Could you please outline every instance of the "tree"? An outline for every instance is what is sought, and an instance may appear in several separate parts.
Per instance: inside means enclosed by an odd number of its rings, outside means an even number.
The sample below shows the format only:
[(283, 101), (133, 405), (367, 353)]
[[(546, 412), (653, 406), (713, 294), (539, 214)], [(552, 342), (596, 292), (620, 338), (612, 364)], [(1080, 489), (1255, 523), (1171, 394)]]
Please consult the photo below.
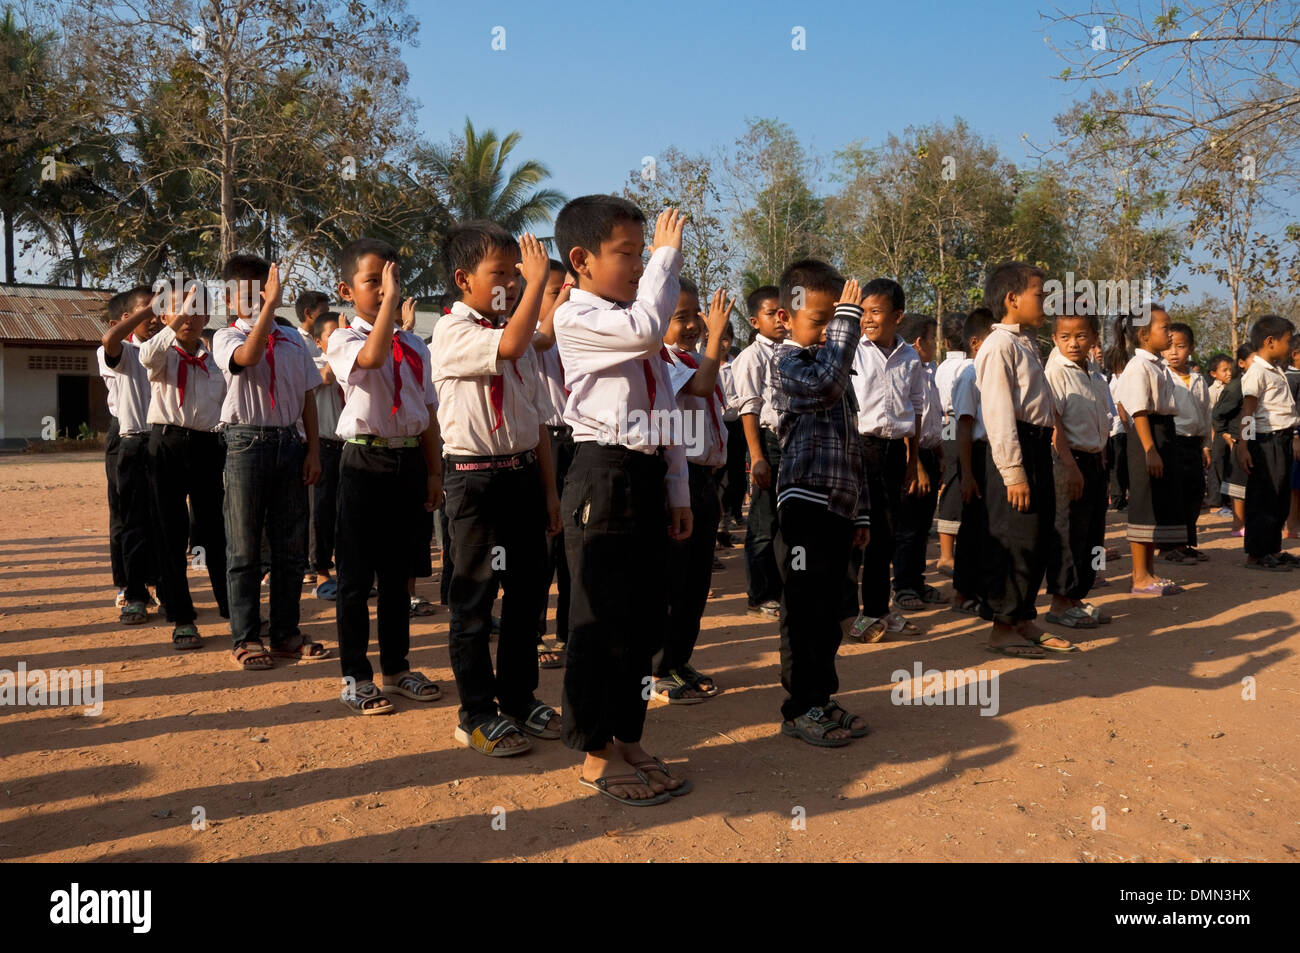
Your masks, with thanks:
[(506, 164), (521, 139), (521, 132), (513, 131), (501, 139), (493, 129), (478, 133), (467, 116), (462, 138), (447, 145), (420, 146), (415, 151), (415, 160), (445, 182), (448, 207), (459, 221), (485, 219), (495, 222), (513, 234), (520, 234), (552, 221), (555, 212), (568, 200), (561, 192), (538, 186), (550, 177), (550, 170), (538, 160), (524, 160), (507, 173)]
[(661, 209), (672, 206), (678, 209), (686, 216), (682, 252), (684, 262), (683, 273), (697, 282), (702, 292), (707, 294), (730, 283), (734, 268), (735, 252), (729, 238), (730, 229), (714, 177), (711, 160), (705, 155), (689, 156), (671, 145), (651, 162), (633, 170), (623, 191), (624, 197), (636, 204), (652, 219)]

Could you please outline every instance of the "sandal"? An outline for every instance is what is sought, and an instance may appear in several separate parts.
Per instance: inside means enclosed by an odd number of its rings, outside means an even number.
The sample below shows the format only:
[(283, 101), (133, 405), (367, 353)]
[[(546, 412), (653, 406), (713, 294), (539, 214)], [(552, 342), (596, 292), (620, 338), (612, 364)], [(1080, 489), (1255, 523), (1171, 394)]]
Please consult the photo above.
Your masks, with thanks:
[(947, 598), (936, 588), (925, 584), (921, 596), (922, 602), (928, 605), (939, 605), (947, 602)]
[[(1245, 569), (1260, 571), (1285, 572), (1291, 571), (1291, 566), (1279, 560), (1273, 555), (1267, 555), (1259, 558), (1255, 563), (1249, 562), (1245, 563)], [(124, 609), (124, 618), (126, 613)]]
[(838, 722), (827, 716), (824, 710), (814, 706), (806, 713), (792, 720), (782, 721), (781, 734), (797, 738), (813, 746), (826, 747), (842, 747), (851, 744), (851, 738), (829, 738), (825, 736), (831, 731), (843, 728)]
[(285, 646), (277, 646), (273, 641), (270, 653), (271, 657), (277, 658), (305, 661), (320, 661), (330, 658), (330, 651), (321, 643), (308, 640), (305, 636), (300, 634), (297, 638), (296, 643)]
[(274, 665), (274, 660), (259, 640), (247, 640), (236, 645), (233, 650), (232, 657), (235, 664), (242, 669), (252, 671), (260, 671), (272, 669)]
[[(631, 765), (649, 782), (648, 772), (655, 771), (661, 773), (670, 780), (674, 778), (668, 766), (658, 757), (651, 756), (648, 760)], [(665, 792), (672, 797), (684, 796), (693, 790), (693, 782), (688, 778), (683, 778), (678, 786), (674, 788), (666, 788)]]
[(1079, 606), (1072, 606), (1064, 612), (1059, 614), (1048, 612), (1045, 617), (1048, 623), (1059, 625), (1069, 628), (1081, 628), (1088, 629), (1097, 627), (1099, 623), (1087, 610)]
[(1295, 566), (1300, 565), (1300, 559), (1290, 553), (1284, 552), (1273, 554), (1277, 562), (1284, 565)]
[(881, 641), (884, 637), (888, 623), (886, 618), (873, 618), (864, 616), (860, 614), (853, 623), (848, 632), (849, 639), (861, 643), (875, 643)]
[[(563, 647), (552, 649), (545, 644), (544, 640), (539, 637), (537, 644), (538, 660), (539, 668), (548, 669), (562, 668), (564, 664)], [(552, 656), (548, 661), (544, 656)]]
[(1026, 642), (1021, 643), (1011, 643), (1003, 645), (986, 645), (986, 651), (1012, 658), (1034, 659), (1040, 660), (1046, 657), (1041, 648)]
[(372, 681), (365, 681), (357, 684), (354, 691), (350, 692), (346, 690), (340, 695), (340, 701), (353, 712), (364, 716), (393, 714), (395, 709), (391, 701), (381, 689)]
[(893, 601), (895, 606), (907, 611), (913, 611), (925, 608), (925, 604), (920, 595), (916, 590), (907, 589), (895, 592)]
[(459, 726), (455, 729), (454, 738), (457, 742), (488, 757), (508, 757), (528, 752), (532, 747), (525, 737), (524, 744), (511, 747), (500, 747), (500, 741), (513, 734), (523, 735), (519, 728), (511, 718), (498, 715), (468, 731)]
[[(870, 728), (865, 719), (847, 711), (835, 700), (831, 700), (823, 709), (827, 716), (836, 722), (838, 727), (848, 730), (851, 738), (861, 738), (870, 734)], [(860, 721), (861, 725), (856, 728), (851, 726), (854, 720)]]
[(514, 723), (525, 732), (541, 739), (548, 740), (558, 739), (563, 734), (559, 725), (559, 715), (552, 707), (535, 699), (527, 716), (522, 719), (514, 719)]
[(1046, 642), (1057, 637), (1046, 631), (1042, 631), (1036, 636), (1027, 636), (1023, 633), (1019, 633), (1027, 643), (1045, 651), (1064, 654), (1079, 652), (1079, 647), (1073, 643), (1068, 647), (1064, 648), (1047, 645)]
[(1180, 564), (1189, 561), (1189, 557), (1180, 549), (1171, 549), (1163, 552), (1159, 555), (1162, 559)]
[(172, 636), (173, 648), (177, 650), (191, 650), (200, 648), (203, 643), (197, 629), (193, 624), (180, 624), (175, 627)]
[(332, 601), (336, 600), (338, 592), (338, 585), (336, 580), (332, 578), (315, 586), (311, 591), (311, 596), (324, 600)]
[(1184, 552), (1190, 561), (1203, 562), (1209, 561), (1210, 556), (1194, 547), (1189, 547), (1184, 548)]
[(909, 634), (915, 634), (921, 632), (918, 626), (897, 613), (889, 613), (884, 619), (886, 626), (886, 631), (891, 634), (904, 633)]
[(412, 596), (410, 600), (410, 616), (413, 618), (419, 616), (430, 616), (436, 613), (437, 609), (433, 603), (425, 599)]
[(1181, 594), (1184, 590), (1179, 586), (1165, 580), (1155, 580), (1142, 587), (1131, 587), (1130, 593), (1135, 595), (1152, 596), (1165, 596)]
[(654, 685), (654, 693), (657, 700), (671, 704), (690, 705), (699, 704), (706, 700), (703, 695), (688, 695), (687, 692), (696, 691), (695, 686), (682, 676), (679, 670), (673, 670), (666, 676), (657, 678)]
[(147, 611), (145, 602), (141, 601), (132, 601), (127, 603), (122, 609), (119, 618), (119, 623), (127, 625), (138, 625), (147, 622)]
[(689, 664), (685, 664), (677, 669), (691, 684), (694, 689), (703, 693), (705, 698), (711, 698), (721, 693), (722, 689), (717, 686), (713, 678), (701, 673)]
[(629, 806), (651, 806), (661, 804), (671, 799), (671, 795), (666, 791), (651, 798), (637, 799), (615, 795), (607, 789), (612, 785), (630, 785), (635, 784), (649, 786), (649, 782), (640, 771), (636, 771), (632, 774), (604, 777), (590, 780), (580, 776), (579, 783), (583, 786), (591, 789), (622, 804)]
[(978, 616), (980, 615), (980, 603), (978, 599), (972, 598), (967, 598), (959, 603), (955, 602), (951, 602), (949, 606), (952, 611)]
[(1114, 618), (1091, 603), (1084, 602), (1078, 606), (1099, 624), (1110, 624)]
[(406, 671), (396, 678), (395, 682), (391, 684), (385, 679), (385, 689), (406, 698), (419, 702), (431, 702), (441, 698), (441, 690), (434, 682), (419, 672), (413, 671)]

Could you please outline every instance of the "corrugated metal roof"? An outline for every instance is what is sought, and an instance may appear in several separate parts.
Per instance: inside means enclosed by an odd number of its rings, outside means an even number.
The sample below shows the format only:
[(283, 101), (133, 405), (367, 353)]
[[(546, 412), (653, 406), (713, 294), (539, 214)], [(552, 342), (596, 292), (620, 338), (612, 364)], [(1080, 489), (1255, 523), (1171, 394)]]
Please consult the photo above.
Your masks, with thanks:
[(0, 343), (15, 341), (84, 344), (98, 344), (106, 328), (102, 319), (104, 306), (114, 292), (103, 290), (0, 284)]

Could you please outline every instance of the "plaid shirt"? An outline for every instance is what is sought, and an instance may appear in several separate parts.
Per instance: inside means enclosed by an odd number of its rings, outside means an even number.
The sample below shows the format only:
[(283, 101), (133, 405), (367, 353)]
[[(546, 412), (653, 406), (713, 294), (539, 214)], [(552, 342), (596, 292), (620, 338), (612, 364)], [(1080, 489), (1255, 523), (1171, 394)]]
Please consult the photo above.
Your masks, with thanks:
[(779, 354), (773, 402), (779, 414), (778, 437), (782, 450), (778, 474), (778, 506), (793, 498), (825, 504), (831, 513), (853, 520), (857, 526), (869, 526), (869, 501), (862, 450), (857, 428), (857, 402), (849, 380), (860, 332), (861, 307), (841, 303), (828, 325), (825, 345), (806, 348), (789, 348)]

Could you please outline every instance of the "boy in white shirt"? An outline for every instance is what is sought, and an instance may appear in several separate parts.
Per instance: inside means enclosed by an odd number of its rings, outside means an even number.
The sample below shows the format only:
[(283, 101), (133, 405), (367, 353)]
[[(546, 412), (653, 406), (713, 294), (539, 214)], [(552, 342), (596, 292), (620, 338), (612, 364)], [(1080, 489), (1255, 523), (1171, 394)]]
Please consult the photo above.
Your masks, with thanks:
[(722, 350), (718, 381), (723, 393), (724, 411), (723, 422), (727, 432), (727, 460), (714, 476), (719, 488), (722, 519), (718, 531), (719, 548), (730, 548), (734, 543), (729, 530), (732, 524), (739, 525), (743, 518), (742, 507), (746, 491), (746, 463), (747, 441), (738, 408), (738, 398), (736, 393), (732, 352), (735, 334), (729, 322), (722, 331)]
[(117, 452), (116, 482), (122, 522), (120, 542), (124, 577), (124, 603), (121, 607), (120, 622), (130, 625), (143, 624), (147, 619), (148, 583), (157, 578), (157, 539), (148, 451), (150, 392), (148, 372), (140, 362), (138, 348), (160, 328), (159, 311), (148, 288), (138, 287), (110, 300), (110, 309), (117, 311), (120, 320), (103, 335), (101, 342), (104, 365), (115, 378), (119, 438)]
[(1247, 568), (1286, 571), (1300, 564), (1300, 558), (1281, 552), (1283, 528), (1290, 505), (1290, 472), (1293, 460), (1300, 459), (1300, 438), (1295, 433), (1300, 424), (1300, 414), (1280, 365), (1290, 358), (1294, 326), (1289, 320), (1268, 314), (1251, 325), (1249, 339), (1256, 356), (1242, 376), (1241, 438), (1234, 449), (1238, 463), (1246, 473), (1244, 548)]
[[(301, 591), (307, 562), (308, 518), (308, 488), (317, 481), (320, 471), (316, 408), (310, 392), (321, 383), (320, 374), (296, 330), (281, 328), (274, 319), (282, 288), (277, 268), (254, 255), (232, 255), (223, 268), (228, 310), (238, 315), (233, 324), (215, 333), (212, 351), (227, 387), (221, 415), (225, 438), (225, 526), (227, 542), (227, 567), (234, 663), (244, 670), (269, 670), (276, 658), (316, 661), (330, 657), (324, 645), (307, 640), (299, 628)], [(261, 555), (264, 532), (270, 547), (270, 651), (261, 643), (259, 611), (262, 573)], [(260, 300), (260, 309), (255, 321), (251, 315)]]
[(862, 287), (862, 332), (855, 355), (852, 383), (859, 407), (857, 421), (865, 456), (865, 471), (871, 505), (871, 537), (864, 551), (853, 550), (850, 563), (850, 579), (856, 586), (860, 568), (861, 608), (856, 614), (857, 596), (845, 608), (845, 619), (857, 614), (847, 635), (858, 642), (879, 642), (888, 633), (916, 633), (919, 627), (890, 610), (890, 570), (895, 554), (895, 530), (900, 521), (902, 495), (929, 490), (929, 477), (919, 466), (918, 446), (925, 399), (925, 380), (920, 358), (915, 349), (898, 335), (897, 328), (904, 315), (905, 299), (902, 287), (890, 278), (876, 278)]
[(317, 410), (318, 441), (320, 449), (321, 475), (311, 491), (311, 522), (309, 536), (309, 559), (314, 578), (312, 593), (314, 597), (331, 601), (337, 598), (337, 582), (333, 578), (337, 512), (337, 490), (343, 442), (338, 436), (336, 427), (344, 405), (343, 390), (336, 379), (327, 357), (328, 339), (340, 326), (340, 313), (331, 311), (311, 319), (316, 353), (313, 359), (323, 382), (313, 392)]
[[(559, 507), (545, 421), (552, 415), (550, 398), (540, 383), (534, 339), (550, 268), (542, 247), (530, 233), (517, 240), (495, 223), (479, 221), (458, 225), (444, 242), (445, 269), (461, 295), (435, 327), (431, 348), (446, 469), (444, 480), (453, 570), (449, 588), (451, 661), (461, 702), (455, 740), (485, 756), (502, 757), (524, 753), (532, 747), (526, 735), (544, 739), (560, 738), (560, 718), (552, 707), (538, 699), (537, 621), (547, 599), (546, 533), (559, 530)], [(499, 588), (503, 594), (495, 674), (490, 651), (491, 610)], [(520, 275), (527, 285), (520, 294)]]
[(193, 543), (202, 555), (220, 616), (229, 618), (222, 476), (225, 451), (217, 431), (226, 385), (200, 335), (208, 317), (207, 289), (195, 281), (181, 302), (165, 291), (161, 302), (163, 327), (139, 348), (139, 359), (149, 374), (152, 392), (148, 418), (151, 428), (149, 450), (160, 539), (159, 554), (160, 592), (167, 619), (174, 624), (173, 647), (178, 650), (197, 649), (201, 644), (187, 575), (193, 517)]
[(757, 332), (751, 344), (736, 357), (732, 374), (739, 416), (750, 456), (750, 503), (744, 547), (748, 589), (748, 613), (774, 618), (779, 615), (781, 580), (775, 553), (778, 518), (775, 490), (776, 469), (780, 458), (780, 449), (776, 434), (778, 420), (772, 401), (776, 359), (783, 347), (787, 333), (777, 316), (780, 306), (780, 288), (768, 284), (753, 291), (746, 298), (749, 321)]
[(299, 321), (298, 333), (311, 356), (315, 359), (322, 356), (319, 343), (320, 333), (315, 323), (330, 311), (330, 297), (327, 293), (311, 290), (300, 292), (293, 305)]
[[(416, 334), (398, 329), (400, 297), (398, 254), (390, 245), (373, 239), (355, 239), (338, 253), (339, 296), (356, 310), (350, 326), (330, 333), (326, 355), (334, 380), (343, 390), (344, 403), (334, 431), (343, 442), (338, 475), (338, 517), (335, 529), (337, 573), (336, 617), (344, 690), (340, 701), (357, 715), (389, 715), (394, 709), (389, 693), (426, 703), (440, 698), (440, 689), (422, 673), (411, 670), (408, 663), (410, 618), (408, 583), (420, 546), (428, 547), (424, 515), (438, 504), (441, 494), (436, 424), (432, 416), (433, 391), (428, 348)], [(368, 654), (370, 627), (367, 599), (374, 580), (378, 582), (376, 625), (384, 687), (376, 687)]]
[[(697, 285), (682, 277), (677, 306), (662, 338), (672, 363), (670, 377), (682, 418), (688, 468), (693, 531), (690, 538), (672, 543), (670, 550), (668, 616), (662, 648), (654, 660), (655, 696), (671, 704), (696, 704), (721, 692), (714, 679), (697, 671), (690, 663), (711, 583), (716, 533), (720, 517), (720, 505), (713, 478), (714, 470), (727, 462), (727, 432), (723, 423), (724, 405), (717, 375), (725, 342), (722, 332), (733, 305), (720, 289), (715, 293), (706, 319), (701, 309)], [(709, 339), (703, 356), (695, 351), (704, 327)]]
[(577, 445), (561, 503), (569, 568), (573, 582), (563, 708), (565, 744), (586, 754), (579, 783), (627, 805), (657, 805), (691, 790), (690, 780), (673, 775), (663, 761), (647, 753), (641, 743), (649, 693), (642, 689), (666, 625), (669, 542), (691, 536), (690, 493), (684, 447), (654, 422), (672, 418), (676, 403), (662, 339), (678, 299), (682, 219), (675, 210), (664, 210), (656, 225), (650, 260), (643, 266), (645, 216), (634, 204), (613, 196), (595, 195), (572, 199), (558, 215), (554, 234), (562, 258), (579, 281), (555, 312), (555, 333), (570, 393), (564, 413)]
[(953, 415), (952, 393), (956, 377), (966, 364), (974, 364), (966, 355), (964, 344), (964, 326), (967, 315), (953, 312), (944, 318), (942, 328), (946, 356), (935, 370), (934, 381), (939, 397), (942, 413), (941, 429), (943, 469), (937, 509), (937, 525), (940, 549), (937, 567), (939, 572), (952, 576), (954, 569), (954, 554), (957, 535), (959, 531), (962, 505), (960, 490), (960, 474), (957, 450), (957, 419)]

